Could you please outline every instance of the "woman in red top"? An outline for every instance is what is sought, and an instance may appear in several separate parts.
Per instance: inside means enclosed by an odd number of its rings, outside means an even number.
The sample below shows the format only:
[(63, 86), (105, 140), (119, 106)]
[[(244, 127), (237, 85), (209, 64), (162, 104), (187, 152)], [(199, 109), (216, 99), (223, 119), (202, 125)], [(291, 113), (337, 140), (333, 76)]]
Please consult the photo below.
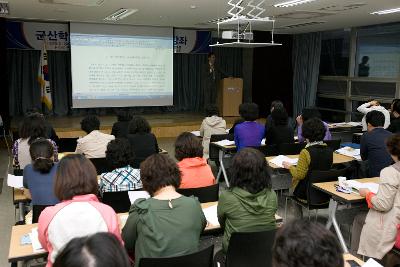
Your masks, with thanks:
[(215, 178), (212, 172), (210, 167), (207, 163), (206, 159), (203, 158), (203, 148), (201, 144), (201, 140), (194, 135), (188, 132), (184, 132), (178, 136), (175, 142), (175, 156), (178, 161), (178, 166), (181, 172), (181, 181), (180, 188), (193, 188), (204, 187), (212, 185), (215, 183)]

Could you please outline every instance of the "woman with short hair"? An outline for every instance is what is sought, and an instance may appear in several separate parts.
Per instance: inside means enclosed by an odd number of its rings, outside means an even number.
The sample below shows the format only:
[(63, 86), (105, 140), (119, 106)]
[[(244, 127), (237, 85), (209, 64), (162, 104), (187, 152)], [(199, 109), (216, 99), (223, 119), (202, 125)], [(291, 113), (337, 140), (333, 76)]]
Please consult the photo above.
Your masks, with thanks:
[(56, 257), (53, 267), (130, 267), (131, 265), (127, 254), (120, 241), (113, 235), (109, 233), (97, 233), (93, 235), (75, 238), (70, 241)]
[(150, 194), (151, 198), (147, 199), (137, 199), (130, 209), (128, 219), (122, 231), (122, 235), (127, 251), (135, 253), (135, 266), (139, 266), (140, 258), (157, 257), (173, 257), (193, 253), (198, 250), (199, 241), (200, 235), (206, 225), (206, 220), (201, 208), (200, 204), (196, 198), (183, 196), (175, 191), (180, 185), (181, 178), (179, 169), (176, 164), (169, 156), (160, 154), (155, 154), (148, 157), (141, 165), (141, 178), (144, 189)]
[(159, 149), (156, 137), (152, 132), (151, 134), (151, 129), (150, 125), (147, 120), (143, 117), (139, 116), (134, 116), (129, 124), (127, 139), (128, 139), (130, 143), (135, 154), (134, 168), (139, 168), (140, 163), (145, 160), (149, 156), (158, 153)]
[(49, 252), (47, 267), (51, 267), (60, 250), (74, 237), (79, 237), (101, 232), (108, 232), (112, 233), (121, 241), (119, 222), (116, 214), (112, 208), (104, 204), (100, 203), (97, 197), (98, 190), (98, 186), (96, 170), (93, 164), (84, 156), (80, 154), (72, 154), (63, 157), (59, 164), (56, 175), (54, 190), (56, 197), (62, 202), (52, 207), (48, 207), (41, 213), (38, 224), (39, 240), (43, 248)]
[[(46, 132), (47, 130), (44, 118), (41, 114), (36, 113), (32, 113), (32, 114), (25, 116), (19, 128), (19, 134), (20, 138), (14, 142), (12, 150), (13, 158), (14, 161), (13, 164), (16, 168), (24, 169), (26, 165), (31, 164), (31, 159), (29, 151), (30, 146), (36, 139), (41, 138), (48, 138)], [(54, 161), (57, 162), (58, 160), (58, 152), (56, 143), (52, 139), (47, 139), (52, 144), (54, 152)]]
[(210, 186), (215, 183), (215, 178), (210, 167), (207, 163), (207, 160), (203, 156), (203, 148), (199, 139), (193, 134), (188, 132), (184, 132), (178, 136), (175, 142), (175, 158), (179, 161), (177, 164), (181, 172), (181, 181), (180, 188), (194, 188)]

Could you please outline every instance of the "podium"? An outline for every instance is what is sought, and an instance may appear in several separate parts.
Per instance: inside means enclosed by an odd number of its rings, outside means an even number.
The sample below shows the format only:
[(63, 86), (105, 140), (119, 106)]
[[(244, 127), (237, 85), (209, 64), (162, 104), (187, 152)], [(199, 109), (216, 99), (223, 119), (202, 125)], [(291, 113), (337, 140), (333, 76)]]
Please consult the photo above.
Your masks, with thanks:
[(217, 103), (221, 114), (220, 115), (224, 117), (235, 116), (239, 116), (239, 105), (242, 104), (243, 92), (243, 79), (239, 78), (224, 78), (219, 82), (218, 93)]

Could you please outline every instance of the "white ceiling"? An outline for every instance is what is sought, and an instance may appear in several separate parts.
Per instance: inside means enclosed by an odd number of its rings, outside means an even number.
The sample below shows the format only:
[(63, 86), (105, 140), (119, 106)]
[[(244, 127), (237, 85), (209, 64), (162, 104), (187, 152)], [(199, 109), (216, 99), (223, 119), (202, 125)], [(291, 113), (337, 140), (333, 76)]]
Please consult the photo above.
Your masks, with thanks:
[[(227, 0), (105, 0), (101, 6), (95, 7), (40, 3), (39, 0), (8, 0), (10, 7), (10, 14), (6, 18), (65, 21), (104, 23), (103, 19), (110, 14), (120, 8), (130, 8), (139, 9), (136, 13), (116, 23), (135, 25), (169, 26), (191, 28), (216, 28), (215, 24), (206, 23), (210, 20), (220, 17), (225, 17), (228, 9)], [(379, 10), (400, 7), (400, 0), (321, 0), (289, 8), (276, 8), (272, 6), (285, 0), (265, 0), (266, 16), (276, 16), (276, 30), (281, 33), (297, 33), (344, 28), (400, 21), (400, 13), (381, 16), (372, 15), (368, 13)], [(286, 29), (281, 27), (289, 25), (310, 22), (325, 22), (321, 24)], [(267, 24), (259, 29), (267, 30), (271, 26)], [(347, 9), (358, 5), (358, 8)], [(283, 17), (278, 17), (285, 14), (289, 14)], [(192, 5), (197, 7), (192, 9)]]

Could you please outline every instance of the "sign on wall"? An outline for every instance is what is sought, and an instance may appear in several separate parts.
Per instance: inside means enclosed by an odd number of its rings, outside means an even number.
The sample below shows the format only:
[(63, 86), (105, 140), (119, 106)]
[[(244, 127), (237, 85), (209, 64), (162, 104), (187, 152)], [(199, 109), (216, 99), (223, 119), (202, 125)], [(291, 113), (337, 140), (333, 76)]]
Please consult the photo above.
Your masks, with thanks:
[(7, 21), (7, 48), (22, 49), (28, 49), (41, 50), (45, 41), (46, 43), (46, 50), (54, 50), (65, 51), (69, 50), (69, 31), (68, 24), (58, 23), (45, 23), (33, 22)]
[(178, 29), (174, 29), (174, 53), (207, 53), (211, 51), (209, 46), (211, 43), (211, 31), (202, 31), (192, 30)]

